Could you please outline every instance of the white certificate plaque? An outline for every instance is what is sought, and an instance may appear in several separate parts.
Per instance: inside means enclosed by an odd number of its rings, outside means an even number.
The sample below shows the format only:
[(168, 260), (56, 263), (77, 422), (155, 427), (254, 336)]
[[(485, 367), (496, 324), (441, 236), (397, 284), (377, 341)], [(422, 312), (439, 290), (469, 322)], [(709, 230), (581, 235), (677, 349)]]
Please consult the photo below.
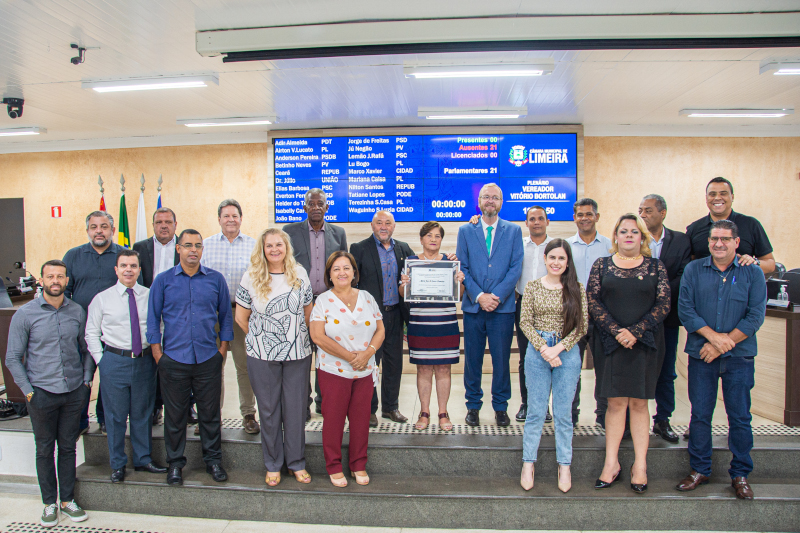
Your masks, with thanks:
[(460, 270), (460, 261), (435, 261), (412, 259), (406, 261), (406, 273), (410, 278), (410, 282), (404, 286), (404, 298), (406, 302), (457, 302), (460, 298), (460, 284), (457, 280), (457, 275)]

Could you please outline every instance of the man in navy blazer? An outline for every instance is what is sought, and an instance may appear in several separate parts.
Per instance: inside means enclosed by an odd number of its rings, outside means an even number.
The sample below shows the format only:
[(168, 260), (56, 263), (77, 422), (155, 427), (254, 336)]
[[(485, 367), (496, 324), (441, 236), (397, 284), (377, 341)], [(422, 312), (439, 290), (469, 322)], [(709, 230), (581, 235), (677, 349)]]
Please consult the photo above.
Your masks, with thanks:
[(479, 411), (482, 406), (483, 392), (481, 388), (482, 368), (487, 336), (493, 366), (492, 389), (492, 404), (498, 425), (507, 426), (511, 423), (506, 410), (511, 393), (509, 360), (514, 327), (515, 309), (515, 287), (521, 274), (524, 255), (521, 228), (498, 217), (503, 201), (502, 191), (495, 183), (489, 183), (482, 187), (479, 194), (479, 206), (482, 216), (479, 225), (467, 223), (459, 228), (456, 254), (461, 262), (461, 269), (465, 276), (464, 283), (466, 289), (462, 302), (464, 321), (465, 357), (464, 381), (467, 410), (466, 423), (471, 426), (479, 426)]

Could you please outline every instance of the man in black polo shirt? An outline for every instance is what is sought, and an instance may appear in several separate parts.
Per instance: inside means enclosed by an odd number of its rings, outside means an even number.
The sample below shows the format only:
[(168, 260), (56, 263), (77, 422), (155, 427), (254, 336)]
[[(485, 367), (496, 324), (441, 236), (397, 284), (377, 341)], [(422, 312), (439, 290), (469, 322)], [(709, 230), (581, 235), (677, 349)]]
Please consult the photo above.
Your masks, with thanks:
[(730, 181), (722, 177), (716, 177), (709, 182), (706, 189), (706, 202), (709, 209), (709, 214), (690, 224), (687, 228), (686, 234), (691, 241), (693, 259), (705, 258), (710, 255), (708, 244), (708, 239), (712, 223), (716, 221), (726, 219), (737, 224), (740, 242), (736, 251), (741, 265), (757, 264), (764, 273), (772, 273), (775, 268), (775, 261), (771, 244), (760, 222), (755, 218), (734, 212), (731, 207), (734, 199), (733, 187)]

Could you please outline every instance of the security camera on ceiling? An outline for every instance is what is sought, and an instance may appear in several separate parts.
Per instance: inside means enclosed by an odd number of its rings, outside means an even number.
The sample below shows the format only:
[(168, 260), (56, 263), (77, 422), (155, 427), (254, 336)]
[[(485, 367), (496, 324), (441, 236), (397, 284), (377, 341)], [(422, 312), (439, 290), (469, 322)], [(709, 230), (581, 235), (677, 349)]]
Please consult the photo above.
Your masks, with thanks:
[(24, 99), (20, 98), (4, 98), (1, 103), (7, 105), (8, 114), (10, 118), (15, 119), (22, 116), (23, 110)]

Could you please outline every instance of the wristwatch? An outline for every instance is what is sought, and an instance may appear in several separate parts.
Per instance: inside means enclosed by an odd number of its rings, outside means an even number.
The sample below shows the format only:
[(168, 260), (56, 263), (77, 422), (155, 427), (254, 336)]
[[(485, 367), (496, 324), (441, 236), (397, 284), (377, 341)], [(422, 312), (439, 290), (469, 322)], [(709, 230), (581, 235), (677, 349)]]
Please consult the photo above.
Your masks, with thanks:
[(761, 261), (757, 258), (754, 258), (754, 261), (757, 266), (760, 266), (761, 265)]
[(30, 402), (34, 394), (33, 390), (32, 392), (28, 393), (26, 396), (27, 401)]

